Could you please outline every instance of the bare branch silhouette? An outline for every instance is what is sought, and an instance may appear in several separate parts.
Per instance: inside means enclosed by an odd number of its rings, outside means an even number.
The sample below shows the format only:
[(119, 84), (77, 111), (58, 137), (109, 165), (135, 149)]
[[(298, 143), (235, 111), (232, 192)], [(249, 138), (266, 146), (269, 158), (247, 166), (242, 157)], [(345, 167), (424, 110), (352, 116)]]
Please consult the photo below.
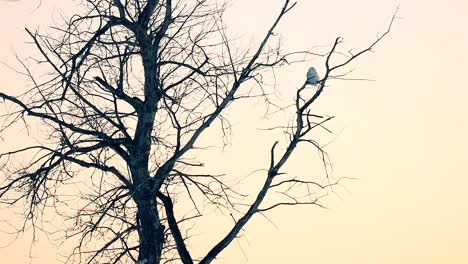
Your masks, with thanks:
[[(281, 206), (297, 206), (312, 205), (322, 207), (321, 198), (341, 181), (330, 178), (328, 154), (311, 133), (317, 129), (332, 133), (326, 126), (333, 117), (317, 114), (311, 107), (322, 94), (329, 80), (346, 78), (346, 74), (336, 72), (370, 51), (390, 32), (396, 13), (385, 32), (367, 47), (337, 63), (333, 59), (340, 51), (341, 38), (336, 38), (330, 50), (323, 54), (310, 51), (283, 52), (274, 32), (297, 3), (286, 0), (259, 43), (242, 50), (229, 38), (222, 17), (228, 4), (207, 0), (186, 1), (126, 0), (84, 1), (87, 12), (73, 15), (62, 28), (55, 27), (53, 33), (44, 34), (30, 29), (26, 29), (40, 56), (34, 60), (48, 70), (47, 74), (35, 76), (26, 63), (22, 63), (22, 73), (30, 79), (33, 88), (23, 94), (14, 95), (1, 91), (0, 96), (6, 106), (0, 133), (11, 130), (19, 123), (32, 128), (39, 122), (47, 140), (0, 154), (2, 181), (0, 185), (0, 203), (9, 206), (24, 205), (25, 220), (19, 232), (29, 227), (38, 228), (45, 215), (52, 212), (62, 217), (66, 227), (44, 232), (60, 233), (62, 242), (77, 241), (66, 261), (70, 263), (194, 263), (207, 264), (212, 262), (235, 240), (252, 217)], [(325, 71), (322, 78), (309, 83), (304, 79), (288, 109), (294, 109), (294, 121), (269, 128), (264, 131), (281, 130), (287, 136), (286, 140), (276, 142), (264, 150), (270, 157), (270, 164), (257, 164), (265, 178), (252, 203), (247, 203), (242, 189), (226, 180), (226, 175), (205, 170), (203, 161), (192, 154), (205, 148), (199, 139), (210, 129), (218, 128), (221, 137), (227, 137), (232, 129), (226, 111), (233, 104), (251, 98), (263, 98), (267, 104), (272, 105), (264, 80), (275, 69), (306, 61), (308, 56), (323, 57)], [(195, 218), (202, 217), (205, 204), (218, 208), (234, 220), (231, 229), (202, 256), (194, 256), (188, 243)], [(308, 145), (317, 150), (326, 172), (321, 180), (287, 174), (285, 166), (300, 145)], [(185, 215), (177, 210), (181, 204), (192, 204), (194, 209)]]

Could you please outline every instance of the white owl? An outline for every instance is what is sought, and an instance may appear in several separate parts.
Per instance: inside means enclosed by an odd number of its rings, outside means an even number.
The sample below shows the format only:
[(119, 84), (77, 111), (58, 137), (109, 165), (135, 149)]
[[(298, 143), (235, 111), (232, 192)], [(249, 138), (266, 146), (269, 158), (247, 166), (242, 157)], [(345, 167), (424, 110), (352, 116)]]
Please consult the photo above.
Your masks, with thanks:
[(307, 73), (307, 78), (306, 82), (307, 84), (316, 85), (318, 82), (318, 75), (316, 69), (314, 67), (310, 67)]

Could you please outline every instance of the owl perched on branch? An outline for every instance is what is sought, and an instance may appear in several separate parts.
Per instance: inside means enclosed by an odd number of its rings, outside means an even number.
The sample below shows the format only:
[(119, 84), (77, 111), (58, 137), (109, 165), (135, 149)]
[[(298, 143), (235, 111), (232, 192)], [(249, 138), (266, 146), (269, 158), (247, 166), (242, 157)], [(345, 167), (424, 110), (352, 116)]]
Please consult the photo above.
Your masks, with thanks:
[(314, 67), (310, 67), (307, 73), (307, 78), (306, 83), (308, 84), (315, 85), (317, 84), (319, 80), (318, 79), (318, 75), (316, 69)]

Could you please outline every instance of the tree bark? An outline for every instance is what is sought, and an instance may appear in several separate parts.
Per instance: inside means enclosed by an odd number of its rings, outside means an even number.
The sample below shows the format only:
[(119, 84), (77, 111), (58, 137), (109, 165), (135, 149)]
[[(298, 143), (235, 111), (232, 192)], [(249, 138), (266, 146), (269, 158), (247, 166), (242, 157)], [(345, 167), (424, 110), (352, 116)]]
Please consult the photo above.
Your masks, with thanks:
[(138, 264), (159, 264), (161, 260), (161, 255), (164, 242), (164, 231), (165, 227), (161, 224), (157, 208), (155, 199), (149, 198), (144, 198), (137, 200), (137, 216), (139, 228), (138, 228), (140, 243), (138, 262)]

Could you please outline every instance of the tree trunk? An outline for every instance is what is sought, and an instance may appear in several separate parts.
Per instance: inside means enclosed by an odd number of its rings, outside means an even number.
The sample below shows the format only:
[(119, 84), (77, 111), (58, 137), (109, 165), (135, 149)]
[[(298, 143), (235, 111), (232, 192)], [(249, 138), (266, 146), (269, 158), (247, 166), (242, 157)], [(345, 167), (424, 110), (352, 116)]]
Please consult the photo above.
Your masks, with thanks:
[(162, 250), (164, 243), (164, 226), (160, 222), (155, 200), (156, 199), (142, 199), (137, 201), (137, 215), (139, 227), (138, 233), (139, 231), (140, 246), (139, 251), (138, 264), (160, 264)]

